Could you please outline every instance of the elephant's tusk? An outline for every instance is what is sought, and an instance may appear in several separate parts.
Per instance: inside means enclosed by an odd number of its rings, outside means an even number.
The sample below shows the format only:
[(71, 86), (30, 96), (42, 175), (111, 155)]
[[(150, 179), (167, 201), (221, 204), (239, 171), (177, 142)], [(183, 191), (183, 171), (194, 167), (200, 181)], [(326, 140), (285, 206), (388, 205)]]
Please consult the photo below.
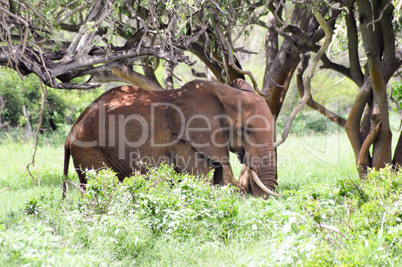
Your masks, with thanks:
[(258, 186), (266, 193), (269, 195), (280, 197), (283, 197), (283, 195), (278, 194), (272, 191), (265, 186), (261, 181), (258, 176), (255, 172), (255, 171), (251, 169), (251, 172), (253, 179)]

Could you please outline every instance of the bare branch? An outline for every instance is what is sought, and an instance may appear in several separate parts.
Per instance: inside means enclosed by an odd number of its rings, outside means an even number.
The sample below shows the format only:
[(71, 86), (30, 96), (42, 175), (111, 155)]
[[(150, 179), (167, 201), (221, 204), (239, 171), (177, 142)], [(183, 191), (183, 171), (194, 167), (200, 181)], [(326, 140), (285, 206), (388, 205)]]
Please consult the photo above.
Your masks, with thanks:
[(145, 76), (135, 72), (127, 66), (120, 66), (122, 67), (112, 69), (112, 73), (117, 76), (124, 79), (129, 81), (135, 85), (145, 90), (154, 91), (163, 91), (163, 89), (161, 86)]
[(22, 23), (25, 28), (28, 28), (29, 27), (29, 23), (23, 19), (21, 17), (17, 16), (4, 8), (0, 6), (0, 11), (15, 19), (21, 23)]
[(105, 1), (101, 0), (97, 0), (91, 7), (86, 18), (85, 25), (83, 25), (68, 48), (64, 57), (62, 60), (63, 62), (72, 59), (70, 58), (76, 56), (77, 51), (80, 54), (77, 56), (85, 55), (89, 52), (89, 48), (93, 41), (95, 37), (95, 30), (99, 27), (102, 22), (111, 11), (110, 7), (111, 3), (107, 0)]
[(7, 190), (10, 190), (10, 188), (6, 188), (8, 187), (2, 189), (1, 188), (0, 193)]
[(323, 229), (327, 229), (337, 233), (343, 236), (344, 237), (346, 236), (337, 228), (333, 226), (328, 225), (320, 223), (317, 226)]
[(75, 14), (82, 11), (83, 10), (88, 7), (87, 4), (83, 4), (85, 5), (80, 5), (75, 8), (75, 9), (67, 11), (65, 14), (56, 20), (56, 24), (59, 25), (69, 18), (73, 16)]
[(217, 62), (212, 59), (206, 52), (204, 48), (200, 43), (195, 42), (191, 44), (190, 50), (191, 52), (198, 57), (213, 74), (218, 81), (223, 83), (225, 81), (224, 80), (221, 74), (222, 74), (222, 69)]
[[(52, 27), (46, 20), (42, 19), (42, 17), (36, 9), (29, 3), (23, 0), (18, 0), (20, 1), (13, 0), (16, 2), (24, 5), (30, 10), (39, 18), (40, 18), (41, 23), (42, 23), (47, 27), (51, 29), (52, 29)], [(30, 25), (30, 27), (34, 27), (36, 25)]]
[[(256, 91), (262, 94), (264, 94), (259, 90), (257, 82), (253, 74), (249, 71), (245, 71), (239, 68), (234, 61), (233, 53), (232, 55), (231, 51), (233, 51), (233, 44), (232, 44), (227, 40), (222, 32), (219, 27), (220, 24), (216, 17), (214, 22), (216, 26), (215, 29), (221, 43), (224, 47), (227, 58), (228, 65), (240, 74), (249, 76), (251, 80)], [(222, 62), (225, 64), (226, 62), (227, 61)]]
[(102, 83), (117, 82), (130, 83), (135, 84), (123, 78), (117, 76), (112, 73), (112, 70), (104, 70), (102, 71), (98, 71), (92, 74), (86, 83), (94, 82), (97, 83)]
[(392, 1), (391, 1), (386, 4), (386, 5), (381, 11), (380, 15), (377, 19), (373, 20), (365, 25), (367, 27), (371, 25), (381, 21), (383, 17), (384, 14), (386, 13), (390, 14), (387, 11), (388, 7), (392, 7), (393, 5)]
[(17, 16), (0, 6), (0, 11), (5, 13), (11, 17), (22, 23), (24, 27), (24, 35), (22, 49), (22, 53), (24, 53), (27, 45), (28, 40), (29, 28), (29, 23), (20, 17)]
[[(312, 95), (310, 95), (310, 97), (306, 104), (313, 109), (317, 111), (321, 114), (323, 115), (330, 120), (336, 123), (341, 127), (345, 127), (346, 121), (346, 120), (337, 114), (327, 109), (323, 106), (318, 103), (313, 99)], [(298, 72), (296, 76), (297, 80), (297, 85), (299, 96), (302, 98), (304, 94), (304, 86), (303, 81), (302, 72)]]
[[(69, 88), (78, 89), (93, 88), (99, 86), (99, 84), (83, 85), (69, 85), (65, 83), (58, 83), (55, 78), (73, 71), (79, 76), (80, 72), (83, 75), (90, 73), (84, 71), (85, 68), (93, 68), (94, 65), (117, 62), (124, 60), (127, 62), (133, 62), (139, 58), (152, 55), (175, 63), (182, 62), (188, 63), (190, 65), (194, 64), (187, 57), (183, 55), (181, 51), (177, 51), (175, 55), (168, 51), (163, 51), (157, 47), (147, 48), (149, 47), (143, 47), (139, 53), (135, 47), (129, 50), (120, 50), (116, 47), (117, 51), (109, 53), (107, 57), (106, 56), (107, 52), (100, 49), (92, 55), (82, 56), (78, 58), (63, 62), (54, 62), (48, 58), (44, 58), (41, 54), (31, 50), (32, 53), (23, 55), (23, 59), (19, 54), (11, 54), (15, 59), (16, 64), (11, 67), (17, 66), (24, 69), (28, 74), (32, 72), (39, 76), (44, 83), (49, 86), (54, 88), (65, 89)], [(3, 46), (3, 53), (0, 53), (0, 65), (8, 66), (9, 62), (10, 55), (8, 54), (9, 48)], [(44, 67), (48, 72), (43, 72)], [(117, 67), (116, 65), (110, 67)], [(75, 70), (81, 70), (82, 72)]]
[(233, 43), (235, 43), (240, 37), (244, 32), (247, 26), (249, 26), (250, 22), (255, 18), (257, 18), (261, 16), (266, 10), (270, 4), (271, 4), (273, 0), (267, 0), (264, 5), (264, 8), (260, 8), (262, 9), (260, 11), (256, 13), (254, 9), (254, 11), (250, 17), (247, 20), (244, 24), (241, 30), (240, 30), (235, 38), (233, 38)]
[[(291, 113), (287, 119), (283, 132), (280, 138), (275, 142), (274, 147), (277, 147), (285, 141), (289, 133), (293, 120), (310, 98), (311, 94), (311, 80), (314, 74), (317, 65), (321, 58), (324, 54), (330, 43), (332, 38), (332, 31), (327, 23), (317, 9), (313, 9), (314, 15), (322, 28), (324, 29), (325, 33), (325, 38), (324, 42), (322, 46), (315, 56), (304, 80), (305, 87), (304, 92), (303, 98)], [(303, 72), (307, 68), (304, 66), (302, 66), (300, 71)]]
[(165, 61), (165, 66), (164, 81), (165, 89), (168, 90), (173, 90), (173, 73), (175, 66), (175, 65), (168, 61), (166, 63)]
[(39, 173), (35, 165), (35, 157), (39, 140), (39, 133), (42, 126), (44, 115), (46, 98), (47, 94), (47, 91), (42, 82), (40, 82), (42, 96), (40, 113), (39, 111), (40, 117), (38, 127), (36, 132), (34, 150), (31, 161), (26, 167), (26, 168), (28, 172), (35, 184), (36, 184), (35, 178), (34, 177), (30, 170), (30, 166), (31, 164), (34, 168), (36, 172), (37, 178), (37, 183), (40, 188), (40, 178)]

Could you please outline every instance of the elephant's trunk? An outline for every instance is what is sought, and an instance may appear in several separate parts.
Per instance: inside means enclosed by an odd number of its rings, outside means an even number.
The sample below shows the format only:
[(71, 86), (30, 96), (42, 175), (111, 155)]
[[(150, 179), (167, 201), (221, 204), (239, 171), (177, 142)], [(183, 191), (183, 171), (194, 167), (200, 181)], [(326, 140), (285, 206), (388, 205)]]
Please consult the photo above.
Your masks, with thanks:
[(258, 176), (255, 172), (254, 170), (251, 170), (252, 177), (254, 181), (261, 190), (265, 193), (269, 195), (280, 197), (284, 196), (279, 194), (278, 194), (266, 187), (262, 182)]
[(274, 150), (269, 151), (265, 150), (258, 153), (258, 157), (261, 159), (260, 166), (251, 166), (251, 172), (252, 180), (250, 182), (251, 188), (253, 195), (260, 196), (264, 195), (282, 196), (274, 192), (277, 185), (277, 181), (276, 154)]

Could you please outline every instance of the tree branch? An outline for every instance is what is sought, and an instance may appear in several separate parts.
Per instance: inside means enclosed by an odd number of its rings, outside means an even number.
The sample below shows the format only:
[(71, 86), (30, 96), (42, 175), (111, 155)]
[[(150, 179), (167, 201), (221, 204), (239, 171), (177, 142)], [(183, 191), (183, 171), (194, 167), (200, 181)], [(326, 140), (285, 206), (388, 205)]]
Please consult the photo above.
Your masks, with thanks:
[(160, 63), (160, 62), (159, 58), (155, 57), (151, 67), (150, 63), (151, 64), (149, 61), (150, 58), (146, 58), (141, 60), (142, 64), (143, 63), (142, 67), (144, 74), (148, 79), (152, 81), (156, 84), (159, 85), (160, 88), (162, 88), (155, 74), (155, 71), (158, 67)]
[(78, 34), (77, 34), (67, 50), (65, 56), (61, 61), (67, 61), (77, 56), (86, 55), (89, 51), (90, 48), (95, 37), (96, 30), (111, 11), (110, 7), (111, 3), (107, 0), (98, 0), (91, 7), (86, 18), (85, 23), (79, 30)]
[(57, 19), (55, 23), (58, 25), (59, 25), (69, 18), (73, 16), (75, 14), (82, 11), (83, 10), (87, 7), (87, 4), (82, 4), (84, 5), (80, 5), (73, 9), (72, 10), (66, 9), (66, 11), (63, 15), (58, 18), (55, 19)]
[(117, 76), (112, 73), (112, 70), (105, 70), (103, 71), (97, 71), (97, 72), (92, 74), (88, 80), (85, 82), (88, 83), (92, 82), (99, 83), (120, 82), (127, 83), (127, 82), (131, 83), (133, 83), (123, 78)]
[[(31, 177), (34, 183), (38, 185), (40, 188), (40, 178), (39, 173), (35, 165), (35, 157), (39, 140), (39, 136), (40, 130), (42, 126), (44, 116), (47, 91), (42, 82), (40, 82), (42, 98), (41, 101), (41, 108), (39, 113), (40, 115), (38, 127), (36, 133), (35, 140), (34, 149), (31, 161), (26, 167), (26, 169)], [(31, 164), (34, 168), (36, 172), (37, 178), (37, 184), (34, 177), (30, 170), (30, 166)]]
[[(276, 120), (280, 112), (285, 95), (288, 89), (289, 84), (295, 70), (300, 61), (299, 48), (293, 43), (293, 39), (291, 37), (283, 39), (280, 49), (277, 51), (269, 49), (268, 46), (277, 46), (278, 40), (278, 32), (273, 31), (269, 35), (273, 38), (275, 37), (277, 40), (269, 38), (265, 44), (267, 53), (275, 52), (274, 56), (267, 54), (266, 66), (263, 81), (262, 92), (269, 96), (267, 100), (267, 103), (275, 120)], [(291, 22), (295, 25), (305, 25), (307, 20), (309, 20), (309, 15), (307, 14), (305, 6), (301, 5), (296, 5), (294, 10), (293, 10)], [(278, 18), (282, 16), (282, 5), (279, 5), (277, 9), (272, 9), (271, 4), (270, 7), (271, 12), (275, 12), (275, 16)], [(280, 27), (284, 25), (284, 21), (277, 19), (276, 21)], [(271, 23), (270, 28), (277, 28)], [(307, 32), (307, 34), (312, 34), (311, 32)]]
[(369, 155), (369, 149), (376, 139), (378, 135), (382, 125), (382, 122), (379, 122), (376, 127), (372, 129), (366, 138), (361, 147), (358, 158), (357, 165), (363, 168), (365, 168), (368, 166), (370, 158)]
[(358, 34), (356, 22), (354, 15), (354, 6), (355, 0), (347, 0), (345, 4), (348, 12), (345, 16), (345, 20), (347, 28), (348, 46), (348, 51), (350, 66), (350, 76), (353, 81), (360, 87), (362, 86), (364, 80), (364, 76), (361, 69), (358, 50)]
[(156, 83), (151, 79), (143, 75), (136, 72), (135, 72), (127, 66), (120, 66), (122, 67), (112, 69), (112, 73), (117, 76), (121, 78), (129, 81), (135, 85), (145, 90), (154, 91), (162, 91), (164, 90), (160, 85)]
[(396, 54), (395, 35), (393, 21), (394, 16), (393, 15), (394, 7), (391, 1), (380, 1), (381, 8), (381, 13), (379, 17), (380, 21), (383, 44), (383, 51), (384, 49), (381, 65), (382, 63), (383, 75), (386, 82), (390, 79), (390, 76), (394, 74), (399, 67), (401, 65), (397, 63), (396, 58)]
[[(224, 49), (225, 56), (223, 58), (222, 62), (226, 71), (229, 75), (229, 80), (233, 80), (236, 78), (245, 78), (243, 77), (236, 77), (239, 75), (230, 75), (230, 71), (233, 70), (239, 74), (241, 74), (241, 76), (248, 75), (253, 84), (253, 86), (256, 90), (257, 91), (261, 91), (258, 89), (258, 85), (254, 76), (250, 71), (245, 71), (240, 68), (237, 59), (234, 58), (232, 51), (234, 52), (233, 50), (233, 46), (228, 40), (223, 33), (220, 28), (220, 23), (215, 15), (214, 20), (215, 31), (219, 40)], [(230, 32), (231, 30), (230, 26), (226, 26), (228, 27), (227, 31)]]
[[(336, 123), (341, 127), (345, 127), (346, 121), (346, 120), (337, 114), (327, 109), (323, 106), (318, 103), (313, 99), (312, 95), (310, 95), (310, 97), (307, 102), (306, 104), (313, 109), (317, 111), (321, 114), (323, 115), (330, 120)], [(297, 87), (299, 95), (302, 98), (304, 94), (304, 86), (303, 81), (302, 72), (298, 72), (296, 76), (297, 80)]]
[(323, 65), (320, 66), (320, 68), (325, 69), (331, 69), (349, 78), (355, 82), (352, 78), (350, 74), (350, 69), (342, 65), (335, 63), (328, 59), (329, 58), (325, 55), (322, 56), (321, 60), (323, 64)]
[[(287, 119), (283, 132), (280, 138), (275, 142), (274, 147), (277, 147), (285, 141), (289, 133), (293, 120), (310, 98), (311, 94), (311, 80), (314, 74), (317, 65), (321, 58), (324, 54), (330, 43), (332, 38), (332, 31), (327, 23), (317, 9), (313, 10), (314, 15), (318, 22), (325, 32), (325, 37), (324, 42), (322, 46), (315, 56), (304, 80), (305, 85), (303, 98), (291, 113)], [(302, 73), (306, 68), (307, 60), (305, 60), (303, 66), (299, 69)]]
[(365, 108), (371, 96), (372, 90), (371, 84), (371, 80), (367, 79), (360, 88), (352, 108), (350, 112), (346, 123), (345, 128), (347, 135), (355, 154), (356, 162), (359, 157), (360, 150), (363, 142), (362, 137), (360, 134), (360, 125), (362, 116)]
[(382, 74), (380, 61), (377, 55), (367, 54), (368, 60), (369, 71), (373, 86), (373, 109), (372, 122), (374, 115), (379, 116), (379, 119), (382, 123), (382, 127), (379, 139), (374, 145), (372, 162), (372, 166), (378, 169), (386, 166), (384, 165), (392, 162), (391, 148), (392, 136), (389, 123), (388, 104), (386, 90), (386, 85)]
[[(100, 84), (78, 84), (60, 83), (55, 80), (60, 76), (63, 80), (63, 75), (69, 75), (70, 78), (73, 78), (75, 72), (76, 77), (92, 73), (94, 72), (94, 65), (105, 64), (110, 64), (104, 67), (115, 67), (122, 62), (132, 63), (139, 58), (150, 56), (155, 56), (172, 62), (176, 64), (180, 62), (184, 62), (189, 65), (193, 64), (188, 57), (184, 55), (182, 51), (167, 51), (160, 47), (148, 47), (142, 46), (140, 50), (135, 47), (129, 50), (122, 50), (117, 46), (114, 51), (109, 53), (105, 50), (100, 48), (88, 55), (66, 61), (52, 61), (50, 57), (45, 57), (35, 50), (29, 48), (29, 53), (22, 54), (18, 53), (14, 53), (9, 47), (2, 47), (4, 52), (0, 53), (0, 65), (16, 68), (22, 68), (25, 73), (35, 73), (48, 86), (60, 89), (88, 89), (100, 86)], [(9, 65), (11, 55), (15, 64)], [(86, 67), (93, 70), (85, 70)], [(100, 66), (97, 70), (101, 71)], [(48, 70), (43, 72), (43, 69)]]
[(222, 76), (222, 69), (217, 62), (216, 62), (210, 58), (206, 52), (206, 48), (204, 47), (200, 44), (196, 42), (194, 42), (190, 47), (190, 52), (191, 52), (199, 58), (208, 68), (213, 73), (215, 77), (219, 82), (224, 83), (224, 80)]
[(172, 90), (174, 89), (173, 84), (173, 70), (174, 72), (175, 65), (168, 61), (166, 61), (165, 64), (164, 81), (165, 89), (168, 90)]

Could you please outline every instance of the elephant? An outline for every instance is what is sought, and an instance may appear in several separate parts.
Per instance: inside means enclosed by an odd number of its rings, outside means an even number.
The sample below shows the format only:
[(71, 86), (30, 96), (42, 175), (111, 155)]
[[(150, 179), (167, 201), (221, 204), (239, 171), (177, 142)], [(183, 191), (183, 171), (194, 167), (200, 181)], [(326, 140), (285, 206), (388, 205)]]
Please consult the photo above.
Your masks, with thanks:
[[(243, 191), (249, 192), (256, 196), (281, 196), (275, 192), (277, 184), (276, 163), (276, 152), (274, 148), (274, 121), (270, 110), (263, 97), (254, 92), (253, 88), (243, 80), (237, 78), (230, 86), (217, 82), (201, 80), (195, 80), (187, 83), (179, 89), (160, 91), (149, 91), (133, 86), (121, 86), (106, 91), (85, 109), (74, 124), (66, 139), (63, 175), (67, 177), (70, 157), (71, 156), (83, 190), (87, 182), (84, 169), (98, 170), (107, 167), (116, 172), (120, 181), (136, 172), (144, 173), (151, 167), (165, 163), (173, 166), (177, 173), (191, 173), (205, 176), (214, 168), (211, 185), (224, 185), (231, 184)], [(249, 168), (252, 178), (239, 182), (234, 178), (229, 160), (229, 151), (237, 154), (239, 160)], [(63, 196), (64, 198), (67, 183), (63, 182)]]

